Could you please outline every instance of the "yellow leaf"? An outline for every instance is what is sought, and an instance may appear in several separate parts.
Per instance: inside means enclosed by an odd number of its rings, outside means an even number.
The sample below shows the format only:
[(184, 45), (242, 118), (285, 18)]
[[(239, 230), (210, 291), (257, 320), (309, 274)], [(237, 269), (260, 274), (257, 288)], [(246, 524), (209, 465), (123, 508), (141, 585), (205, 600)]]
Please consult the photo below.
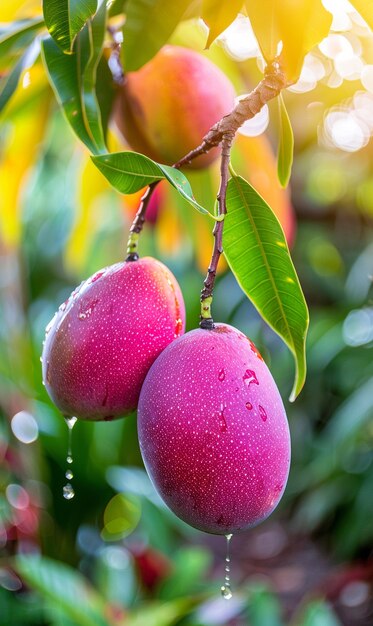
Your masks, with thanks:
[(1, 0), (1, 22), (9, 22), (20, 19), (34, 17), (42, 14), (42, 8), (40, 0)]
[(373, 0), (350, 0), (350, 2), (353, 6), (359, 13), (367, 23), (371, 30), (373, 30)]
[(22, 197), (22, 191), (29, 173), (36, 161), (40, 145), (45, 133), (48, 119), (51, 96), (50, 90), (46, 87), (37, 100), (32, 98), (19, 110), (18, 114), (7, 118), (5, 139), (2, 146), (0, 165), (0, 228), (2, 240), (8, 247), (17, 247), (20, 238), (22, 223), (21, 219)]
[(332, 21), (332, 16), (323, 6), (321, 0), (245, 0), (245, 6), (253, 28), (264, 57), (267, 63), (272, 62), (281, 50), (280, 59), (288, 81), (295, 81), (299, 76), (305, 55), (318, 43), (328, 35)]
[(81, 169), (77, 176), (79, 184), (76, 201), (76, 217), (75, 222), (65, 249), (65, 262), (68, 268), (79, 273), (83, 272), (84, 266), (92, 241), (97, 229), (97, 215), (95, 210), (96, 206), (102, 207), (102, 195), (109, 192), (112, 193), (112, 188), (106, 179), (102, 176), (93, 163), (88, 152), (84, 148), (84, 157), (81, 165)]
[(233, 22), (243, 5), (243, 0), (202, 0), (202, 18), (209, 28), (209, 33), (206, 48), (209, 48), (212, 42)]

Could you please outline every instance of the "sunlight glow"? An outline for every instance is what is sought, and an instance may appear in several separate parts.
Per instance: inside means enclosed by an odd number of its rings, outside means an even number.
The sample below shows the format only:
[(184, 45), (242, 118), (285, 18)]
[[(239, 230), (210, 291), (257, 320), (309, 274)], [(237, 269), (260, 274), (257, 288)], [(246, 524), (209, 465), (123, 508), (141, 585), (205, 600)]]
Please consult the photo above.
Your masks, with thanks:
[(242, 15), (239, 15), (234, 21), (218, 38), (222, 43), (225, 50), (230, 56), (236, 60), (241, 61), (251, 58), (256, 58), (260, 53), (259, 47), (251, 26), (250, 20), (246, 17)]

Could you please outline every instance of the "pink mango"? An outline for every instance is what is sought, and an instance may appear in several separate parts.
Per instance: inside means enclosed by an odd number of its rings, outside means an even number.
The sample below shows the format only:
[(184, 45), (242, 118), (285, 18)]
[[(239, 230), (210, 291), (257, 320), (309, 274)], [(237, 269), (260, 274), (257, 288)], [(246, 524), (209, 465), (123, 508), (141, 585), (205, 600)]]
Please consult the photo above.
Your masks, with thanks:
[(42, 357), (43, 380), (51, 398), (64, 415), (90, 420), (110, 420), (127, 414), (136, 408), (142, 383), (151, 365), (166, 346), (185, 331), (185, 309), (182, 295), (175, 277), (163, 264), (152, 258), (143, 258), (138, 261), (119, 263), (99, 271), (77, 288), (59, 310), (47, 328)]
[(277, 387), (266, 365), (253, 343), (242, 333), (229, 325), (217, 324), (214, 330), (196, 329), (179, 338), (164, 350), (149, 370), (141, 391), (138, 409), (138, 430), (142, 456), (149, 475), (160, 495), (176, 515), (189, 524), (203, 531), (215, 534), (235, 533), (254, 526), (268, 517), (280, 501), (286, 485), (290, 462), (290, 435), (284, 407)]
[[(159, 162), (171, 165), (201, 143), (203, 137), (212, 125), (233, 109), (235, 94), (233, 86), (225, 74), (207, 58), (192, 50), (182, 47), (167, 45), (150, 61), (139, 70), (127, 74), (125, 84), (120, 89), (114, 117), (119, 130), (129, 144), (134, 150), (142, 153)], [(192, 162), (191, 167), (202, 168), (211, 164), (220, 154), (218, 147)]]

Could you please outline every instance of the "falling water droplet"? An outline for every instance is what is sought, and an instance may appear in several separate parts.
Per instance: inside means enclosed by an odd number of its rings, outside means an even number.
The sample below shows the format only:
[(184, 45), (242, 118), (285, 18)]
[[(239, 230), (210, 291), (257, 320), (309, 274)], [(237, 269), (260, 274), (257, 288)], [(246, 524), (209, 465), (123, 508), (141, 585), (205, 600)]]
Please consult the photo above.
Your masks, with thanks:
[(63, 488), (63, 495), (65, 499), (69, 500), (73, 498), (75, 494), (74, 490), (71, 484), (69, 483), (67, 483)]
[(218, 380), (222, 382), (225, 378), (225, 371), (223, 367), (219, 372), (218, 375)]
[(224, 599), (228, 600), (232, 598), (232, 594), (230, 582), (230, 542), (233, 534), (226, 534), (226, 547), (225, 570), (225, 576), (223, 585), (221, 587), (221, 593)]
[[(67, 454), (66, 461), (70, 466), (73, 462), (72, 451), (72, 432), (73, 428), (77, 421), (77, 417), (64, 417), (65, 421), (68, 427), (68, 449)], [(63, 497), (68, 500), (72, 499), (75, 494), (74, 490), (71, 484), (67, 483), (63, 488)], [(72, 470), (68, 468), (66, 471), (65, 476), (67, 480), (71, 480), (73, 478), (73, 474)]]

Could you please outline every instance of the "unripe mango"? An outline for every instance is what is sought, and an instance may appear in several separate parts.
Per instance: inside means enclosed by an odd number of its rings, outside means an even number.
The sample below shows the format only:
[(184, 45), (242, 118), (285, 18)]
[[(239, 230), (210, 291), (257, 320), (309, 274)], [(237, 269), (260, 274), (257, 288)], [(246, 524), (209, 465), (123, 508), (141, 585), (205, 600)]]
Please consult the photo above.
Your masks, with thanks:
[[(138, 71), (128, 73), (125, 83), (120, 89), (115, 111), (115, 121), (124, 138), (134, 150), (142, 153), (159, 162), (171, 165), (201, 143), (203, 137), (212, 125), (233, 109), (235, 94), (232, 84), (223, 72), (207, 58), (192, 50), (176, 46), (167, 45), (150, 61)], [(219, 149), (215, 148), (191, 163), (191, 167), (198, 168), (206, 167), (214, 161), (219, 154)]]
[(129, 413), (136, 408), (142, 383), (151, 365), (163, 349), (184, 331), (185, 321), (185, 307), (179, 286), (174, 276), (163, 264), (152, 258), (143, 258), (138, 261), (119, 263), (99, 271), (77, 288), (59, 310), (47, 328), (42, 357), (43, 380), (50, 396), (65, 417), (73, 416), (89, 420), (110, 420)]
[(288, 476), (290, 460), (290, 435), (284, 407), (277, 387), (266, 365), (253, 343), (242, 333), (229, 325), (217, 324), (213, 330), (196, 329), (179, 338), (164, 350), (149, 370), (141, 391), (138, 409), (138, 428), (141, 451), (146, 468), (157, 490), (167, 505), (188, 524), (206, 532), (224, 535), (241, 531), (256, 525), (268, 517), (277, 505), (284, 491)]

